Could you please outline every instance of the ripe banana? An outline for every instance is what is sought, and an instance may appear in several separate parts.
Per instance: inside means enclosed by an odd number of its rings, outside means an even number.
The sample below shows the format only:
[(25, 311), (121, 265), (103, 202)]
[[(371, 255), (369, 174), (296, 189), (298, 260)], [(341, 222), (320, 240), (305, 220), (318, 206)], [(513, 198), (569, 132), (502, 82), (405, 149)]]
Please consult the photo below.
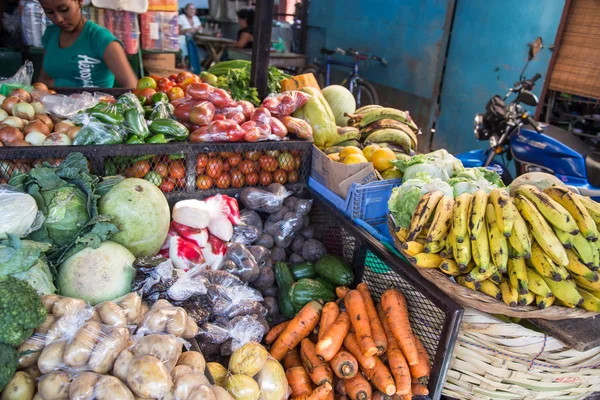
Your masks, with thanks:
[(464, 276), (458, 276), (454, 278), (456, 279), (456, 281), (459, 285), (463, 286), (475, 291), (480, 290), (481, 286), (480, 282), (476, 281), (472, 282), (467, 282)]
[(570, 214), (574, 220), (579, 230), (587, 240), (594, 241), (598, 240), (599, 234), (595, 222), (581, 201), (572, 194), (572, 192), (565, 188), (554, 186), (544, 189), (544, 193), (565, 208)]
[(562, 244), (565, 249), (572, 249), (576, 235), (573, 235), (555, 227), (553, 227), (554, 233), (555, 231), (556, 236)]
[(580, 306), (586, 310), (596, 312), (600, 312), (600, 299), (591, 293), (580, 288), (576, 290), (582, 296), (583, 302)]
[(583, 277), (591, 281), (598, 281), (598, 274), (591, 270), (585, 265), (581, 262), (575, 253), (570, 250), (567, 250), (567, 254), (569, 259), (569, 263), (566, 268), (573, 273)]
[(595, 262), (595, 256), (596, 252), (593, 243), (586, 240), (582, 233), (573, 236), (573, 248), (575, 252), (579, 257), (582, 262), (589, 267), (593, 267)]
[(465, 192), (458, 196), (455, 200), (453, 211), (452, 226), (455, 235), (455, 239), (457, 243), (463, 243), (468, 233), (468, 225), (469, 213), (473, 196), (472, 194)]
[(456, 261), (449, 259), (442, 259), (442, 261), (440, 265), (439, 266), (440, 270), (447, 275), (454, 276), (462, 275), (461, 274), (461, 272)]
[(427, 240), (429, 242), (438, 241), (444, 238), (450, 226), (454, 204), (454, 199), (449, 196), (443, 196), (438, 203), (435, 210), (434, 218), (428, 233)]
[(504, 303), (512, 307), (516, 307), (518, 304), (518, 294), (516, 289), (509, 285), (508, 281), (502, 280), (499, 285)]
[(500, 230), (505, 237), (509, 237), (511, 234), (514, 222), (514, 209), (511, 205), (510, 194), (504, 189), (498, 188), (491, 191), (489, 197), (489, 201), (494, 207), (496, 213), (498, 226)]
[(535, 299), (535, 295), (533, 293), (529, 292), (526, 294), (519, 294), (518, 297), (518, 304), (522, 306), (524, 306), (529, 305), (533, 303)]
[(536, 242), (532, 246), (532, 257), (530, 261), (535, 269), (542, 277), (546, 277), (555, 281), (559, 281), (563, 280), (563, 276), (558, 270), (557, 265), (553, 261), (542, 249)]
[(493, 265), (490, 265), (488, 269), (486, 270), (481, 270), (480, 268), (476, 267), (471, 270), (468, 274), (464, 275), (466, 280), (469, 281), (482, 281), (488, 279), (497, 272), (497, 268)]
[(455, 239), (454, 234), (452, 229), (450, 225), (450, 227), (446, 239), (446, 253), (448, 254), (448, 258), (452, 258), (456, 259), (455, 252), (454, 253)]
[(595, 244), (592, 244), (591, 247), (592, 247), (593, 257), (593, 265), (589, 268), (595, 271), (599, 269), (600, 267), (600, 250), (597, 248)]
[(480, 234), (475, 240), (471, 240), (472, 256), (475, 263), (481, 270), (485, 270), (489, 267), (490, 263), (490, 245), (488, 239), (487, 229), (486, 224), (484, 224)]
[(479, 291), (498, 300), (502, 300), (502, 294), (500, 289), (497, 284), (493, 282), (488, 279), (480, 282), (480, 287)]
[(425, 253), (419, 253), (415, 255), (407, 257), (410, 262), (416, 265), (421, 268), (438, 268), (442, 260), (439, 254)]
[(513, 229), (509, 240), (513, 248), (513, 256), (518, 257), (531, 258), (531, 244), (532, 240), (531, 235), (523, 218), (518, 211), (515, 205), (512, 204), (514, 219)]
[(376, 130), (369, 134), (363, 142), (367, 145), (373, 143), (378, 143), (382, 142), (391, 143), (401, 146), (408, 155), (412, 149), (413, 151), (413, 140), (409, 134), (406, 131), (397, 129), (386, 128), (384, 129)]
[(584, 302), (582, 297), (577, 291), (576, 287), (572, 285), (567, 281), (563, 281), (557, 282), (553, 280), (546, 277), (542, 276), (542, 279), (546, 282), (552, 293), (556, 298), (564, 302), (576, 305), (579, 305)]
[(573, 275), (573, 277), (575, 281), (577, 286), (586, 290), (591, 291), (600, 291), (600, 281), (590, 281), (584, 278), (577, 275)]
[(401, 242), (406, 242), (408, 237), (408, 228), (400, 228), (396, 233), (396, 235)]
[(521, 186), (517, 190), (517, 194), (525, 197), (535, 205), (535, 206), (550, 224), (562, 230), (575, 235), (579, 230), (575, 221), (569, 212), (561, 205), (545, 193), (541, 191), (535, 186), (526, 184)]
[(516, 199), (516, 206), (526, 222), (536, 241), (549, 256), (558, 264), (564, 266), (568, 264), (568, 258), (562, 244), (558, 239), (542, 215), (528, 199), (522, 195), (518, 195)]
[(524, 294), (528, 293), (528, 281), (527, 270), (526, 265), (524, 259), (520, 258), (513, 259), (508, 259), (508, 273), (510, 284), (515, 288), (516, 288), (519, 294)]
[(498, 284), (502, 281), (503, 277), (497, 269), (497, 267), (495, 271), (490, 277), (489, 280), (490, 280), (495, 283)]
[(506, 272), (508, 260), (508, 243), (506, 238), (499, 229), (499, 227), (496, 209), (491, 203), (487, 203), (485, 215), (487, 224), (486, 226), (492, 262), (496, 265), (497, 269), (502, 273)]
[(475, 268), (477, 267), (474, 261), (473, 262), (472, 258), (466, 266), (458, 265), (461, 272), (461, 273), (466, 274), (470, 272)]
[(554, 302), (556, 298), (552, 295), (548, 297), (544, 297), (536, 294), (535, 299), (536, 297), (536, 303), (539, 310), (544, 309), (551, 306)]
[(456, 260), (460, 267), (464, 269), (472, 259), (471, 248), (471, 240), (466, 240), (460, 244), (458, 241), (455, 241), (453, 250), (454, 252), (454, 259)]
[(434, 190), (426, 193), (420, 198), (410, 223), (409, 232), (407, 238), (409, 242), (417, 238), (427, 223), (437, 204), (443, 196), (442, 192), (438, 190)]
[(424, 251), (424, 245), (415, 241), (408, 241), (410, 242), (405, 242), (401, 244), (402, 249), (409, 255), (413, 256)]
[(578, 198), (587, 210), (591, 217), (598, 226), (600, 223), (600, 204), (591, 199), (590, 197), (578, 195), (576, 193), (575, 197)]
[(588, 292), (594, 296), (594, 297), (599, 298), (600, 298), (600, 291), (589, 290), (585, 290)]
[(445, 240), (443, 239), (439, 241), (429, 242), (428, 241), (424, 248), (424, 252), (427, 253), (440, 253), (445, 247)]
[(410, 127), (414, 132), (418, 132), (420, 130), (418, 128), (411, 118), (408, 113), (397, 109), (384, 107), (375, 109), (363, 114), (363, 116), (360, 122), (359, 127), (362, 129), (374, 122), (383, 119), (392, 119), (403, 123)]
[(469, 231), (471, 240), (476, 240), (481, 232), (482, 228), (485, 224), (485, 217), (486, 207), (488, 199), (488, 194), (482, 189), (478, 189), (473, 195), (472, 206), (471, 213), (469, 217)]
[(528, 290), (538, 295), (546, 298), (552, 296), (552, 292), (546, 283), (538, 273), (534, 269), (527, 268)]

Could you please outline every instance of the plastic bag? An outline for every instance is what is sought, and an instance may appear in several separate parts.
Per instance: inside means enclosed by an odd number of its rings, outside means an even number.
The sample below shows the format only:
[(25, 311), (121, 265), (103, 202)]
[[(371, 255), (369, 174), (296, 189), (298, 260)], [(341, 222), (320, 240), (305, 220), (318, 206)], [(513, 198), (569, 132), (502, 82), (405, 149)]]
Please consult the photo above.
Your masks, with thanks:
[(263, 225), (261, 218), (254, 210), (245, 209), (240, 212), (240, 223), (234, 226), (233, 233), (232, 242), (247, 245), (251, 244), (258, 240), (261, 236)]
[(199, 103), (194, 105), (193, 105), (190, 111), (190, 121), (194, 124), (201, 126), (205, 126), (211, 123), (213, 119), (216, 112), (216, 108), (214, 104), (208, 101), (203, 101)]
[(26, 61), (12, 77), (0, 81), (0, 95), (8, 96), (13, 89), (19, 88), (23, 88), (31, 86), (34, 69), (33, 63), (30, 61)]
[(97, 374), (92, 372), (83, 372), (74, 376), (69, 386), (69, 399), (78, 400), (82, 400), (125, 399), (133, 400), (134, 396), (126, 384), (114, 376)]
[(190, 134), (190, 141), (195, 142), (235, 142), (243, 140), (245, 133), (238, 123), (232, 120), (224, 120), (220, 121), (214, 120), (211, 123), (198, 129)]
[(252, 282), (257, 278), (260, 272), (258, 264), (253, 254), (247, 249), (245, 245), (238, 243), (232, 243), (229, 247), (225, 256), (225, 260), (229, 260), (233, 262), (233, 265), (223, 263), (222, 268), (239, 277), (245, 282)]
[(263, 107), (270, 111), (273, 116), (288, 116), (306, 104), (310, 98), (309, 94), (299, 91), (288, 91), (278, 94), (272, 94), (265, 98), (262, 103), (262, 107)]
[(278, 119), (272, 116), (270, 111), (264, 107), (259, 107), (252, 113), (251, 120), (265, 124), (269, 126), (272, 134), (279, 137), (283, 139), (287, 136), (288, 131), (284, 124)]
[(267, 190), (255, 188), (245, 188), (240, 194), (240, 200), (244, 207), (255, 211), (262, 212), (273, 213), (279, 211), (283, 204), (283, 202), (287, 197), (292, 195), (292, 192), (287, 190), (283, 185), (277, 184), (272, 184), (267, 187)]
[(183, 301), (195, 295), (205, 295), (207, 292), (207, 287), (210, 283), (204, 275), (206, 269), (202, 266), (196, 266), (188, 271), (182, 276), (168, 289), (167, 294), (169, 298), (178, 301)]
[(86, 113), (82, 113), (77, 115), (73, 118), (74, 122), (81, 126), (81, 128), (74, 138), (72, 144), (76, 146), (79, 145), (102, 145), (121, 144), (127, 135), (127, 132), (123, 129), (123, 125), (119, 126), (103, 122), (96, 118), (91, 116)]
[(174, 106), (170, 104), (158, 101), (160, 102), (155, 103), (153, 110), (150, 115), (148, 119), (152, 121), (156, 119), (166, 119), (173, 118)]
[(136, 109), (139, 113), (143, 114), (144, 110), (138, 98), (133, 93), (129, 92), (120, 96), (117, 100), (116, 104), (121, 105), (124, 111), (131, 109)]
[(222, 344), (230, 340), (229, 348), (229, 354), (222, 355), (229, 355), (233, 351), (250, 342), (260, 342), (266, 332), (262, 323), (253, 315), (246, 315), (233, 318), (223, 325), (216, 323), (206, 323), (201, 326), (198, 337), (200, 341), (205, 343)]
[(195, 321), (189, 317), (186, 311), (181, 307), (175, 307), (165, 299), (160, 299), (153, 304), (146, 314), (142, 323), (136, 332), (136, 335), (142, 335), (156, 333), (165, 333), (188, 339), (194, 338), (198, 331), (198, 327)]
[(39, 211), (34, 198), (28, 194), (20, 192), (6, 185), (0, 185), (0, 213), (2, 217), (0, 220), (0, 239), (4, 239), (10, 234), (21, 238), (38, 229), (42, 226), (44, 219), (43, 213)]
[(233, 317), (228, 315), (238, 314), (236, 315), (258, 314), (264, 312), (259, 306), (263, 298), (258, 290), (245, 286), (237, 286), (229, 287), (218, 285), (213, 285), (208, 288), (207, 294), (212, 306), (214, 315)]
[(261, 122), (253, 121), (247, 121), (240, 126), (244, 131), (244, 137), (245, 141), (250, 142), (264, 141), (266, 140), (277, 141), (282, 140), (282, 137), (274, 134), (272, 134), (271, 126)]
[(312, 127), (309, 123), (304, 120), (290, 116), (277, 117), (283, 124), (285, 126), (289, 133), (293, 133), (301, 139), (313, 141), (313, 131)]
[(82, 110), (92, 107), (99, 103), (102, 98), (110, 97), (111, 96), (103, 93), (95, 93), (84, 92), (71, 95), (48, 94), (41, 96), (40, 100), (51, 115), (61, 119), (71, 119)]

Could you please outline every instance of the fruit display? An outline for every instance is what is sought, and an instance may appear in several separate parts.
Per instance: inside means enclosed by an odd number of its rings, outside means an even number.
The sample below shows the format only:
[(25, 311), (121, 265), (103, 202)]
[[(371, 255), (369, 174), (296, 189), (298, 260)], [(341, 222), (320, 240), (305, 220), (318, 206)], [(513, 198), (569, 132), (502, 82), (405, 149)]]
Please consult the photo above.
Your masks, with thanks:
[(186, 176), (185, 157), (181, 155), (172, 154), (174, 155), (149, 155), (136, 157), (120, 156), (116, 156), (105, 159), (104, 164), (105, 169), (103, 173), (107, 176), (121, 175), (129, 178), (137, 178), (144, 179), (155, 185), (164, 193), (176, 192), (185, 190), (186, 186)]
[[(557, 305), (571, 308), (578, 307), (595, 312), (600, 312), (600, 288), (598, 270), (600, 263), (598, 244), (598, 224), (600, 220), (600, 205), (589, 198), (569, 191), (564, 185), (547, 184), (551, 178), (537, 172), (533, 179), (520, 179), (507, 188), (490, 186), (488, 181), (482, 178), (481, 183), (468, 184), (462, 179), (450, 178), (448, 183), (439, 178), (420, 181), (415, 179), (404, 182), (409, 186), (395, 189), (389, 204), (391, 212), (398, 229), (396, 234), (402, 243), (401, 247), (411, 263), (420, 268), (437, 268), (461, 285), (491, 296), (512, 307), (534, 305), (541, 309)], [(464, 176), (468, 171), (462, 170), (456, 176)]]

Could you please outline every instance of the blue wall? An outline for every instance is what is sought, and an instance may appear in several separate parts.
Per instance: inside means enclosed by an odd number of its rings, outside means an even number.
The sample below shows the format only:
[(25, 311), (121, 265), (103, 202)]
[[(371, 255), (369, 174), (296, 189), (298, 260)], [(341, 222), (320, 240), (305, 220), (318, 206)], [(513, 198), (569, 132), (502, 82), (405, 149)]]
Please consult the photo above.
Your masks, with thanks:
[(456, 10), (441, 93), (440, 111), (433, 140), (432, 148), (444, 148), (453, 153), (486, 147), (487, 142), (477, 142), (473, 136), (473, 120), (475, 113), (483, 112), (488, 99), (495, 94), (505, 94), (518, 79), (519, 75), (527, 60), (528, 49), (527, 44), (532, 42), (537, 36), (541, 36), (545, 47), (529, 65), (525, 76), (530, 77), (539, 72), (543, 77), (538, 82), (534, 91), (539, 97), (552, 52), (546, 47), (554, 42), (565, 0), (509, 0), (497, 1), (457, 0)]

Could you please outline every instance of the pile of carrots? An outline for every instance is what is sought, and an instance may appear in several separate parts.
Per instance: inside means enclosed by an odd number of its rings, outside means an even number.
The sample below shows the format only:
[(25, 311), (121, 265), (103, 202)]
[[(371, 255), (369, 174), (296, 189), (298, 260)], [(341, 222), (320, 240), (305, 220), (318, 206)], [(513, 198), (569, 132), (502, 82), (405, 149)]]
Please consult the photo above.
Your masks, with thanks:
[(409, 400), (413, 396), (428, 395), (428, 390), (424, 385), (430, 374), (430, 362), (429, 357), (418, 337), (413, 334), (409, 321), (406, 300), (401, 292), (395, 289), (390, 289), (383, 293), (380, 304), (375, 305), (367, 284), (361, 282), (354, 291), (346, 287), (336, 287), (337, 301), (324, 304), (319, 301), (311, 301), (291, 320), (275, 326), (265, 338), (267, 344), (271, 345), (270, 354), (284, 365), (293, 400), (361, 400), (378, 399)]

